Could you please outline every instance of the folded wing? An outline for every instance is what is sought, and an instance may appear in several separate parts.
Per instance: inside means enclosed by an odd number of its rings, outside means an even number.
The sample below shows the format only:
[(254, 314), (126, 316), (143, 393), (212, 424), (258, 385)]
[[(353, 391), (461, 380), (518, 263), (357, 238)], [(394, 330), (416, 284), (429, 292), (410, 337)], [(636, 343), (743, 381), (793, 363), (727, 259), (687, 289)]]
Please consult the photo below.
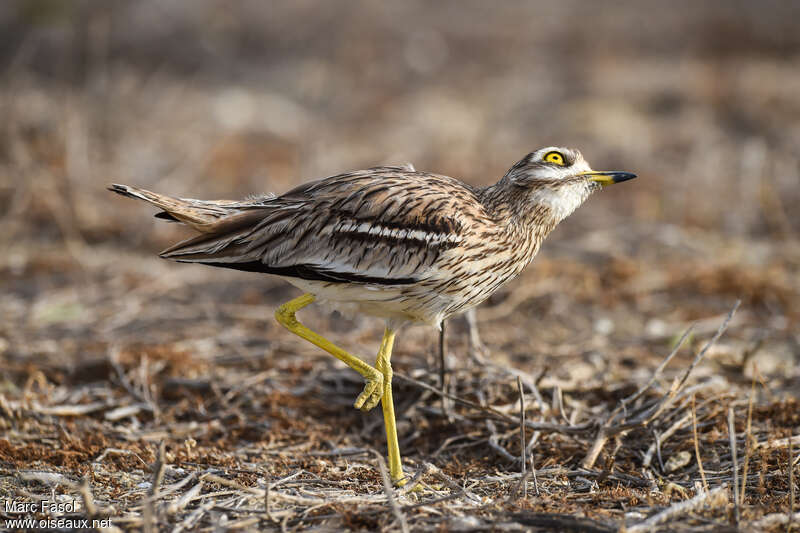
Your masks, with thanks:
[[(334, 283), (343, 282), (388, 285), (414, 283), (429, 276), (438, 257), (461, 242), (464, 224), (459, 213), (452, 210), (455, 196), (473, 193), (456, 180), (409, 170), (405, 167), (380, 167), (341, 175), (302, 185), (279, 197), (258, 199), (254, 202), (227, 202), (210, 206), (196, 206), (202, 213), (185, 214), (185, 206), (176, 212), (175, 206), (150, 201), (178, 219), (197, 227), (197, 218), (203, 218), (202, 227), (215, 229), (166, 249), (160, 256), (169, 259)], [(431, 188), (431, 180), (440, 186)]]

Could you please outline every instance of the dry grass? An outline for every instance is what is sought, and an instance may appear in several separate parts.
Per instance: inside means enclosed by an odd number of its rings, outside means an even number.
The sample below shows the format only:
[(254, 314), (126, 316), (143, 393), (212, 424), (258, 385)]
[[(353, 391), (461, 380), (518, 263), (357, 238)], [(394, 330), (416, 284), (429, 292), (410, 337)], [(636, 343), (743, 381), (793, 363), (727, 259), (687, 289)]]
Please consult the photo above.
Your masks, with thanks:
[[(800, 51), (791, 3), (774, 2), (769, 9), (688, 3), (645, 10), (632, 3), (595, 11), (593, 3), (515, 4), (487, 11), (479, 4), (391, 5), (326, 2), (323, 7), (242, 5), (233, 19), (213, 0), (158, 7), (159, 2), (86, 2), (78, 15), (43, 1), (1, 12), (0, 155), (0, 500), (77, 500), (76, 516), (111, 517), (114, 527), (137, 530), (299, 529), (666, 531), (797, 530), (800, 433), (800, 233), (798, 59)], [(476, 312), (485, 351), (471, 345), (463, 318), (447, 324), (447, 401), (441, 401), (437, 334), (422, 327), (402, 331), (395, 350), (396, 398), (402, 451), (417, 491), (390, 489), (384, 481), (382, 417), (350, 408), (362, 385), (357, 375), (279, 327), (271, 318), (274, 308), (297, 292), (271, 278), (165, 263), (153, 253), (186, 234), (181, 228), (149, 219), (147, 207), (110, 196), (103, 187), (113, 180), (196, 197), (234, 197), (267, 190), (281, 192), (301, 179), (383, 162), (412, 161), (416, 166), (487, 184), (531, 148), (554, 143), (578, 146), (594, 165), (636, 171), (640, 178), (594, 197), (551, 236), (533, 265)], [(382, 324), (313, 307), (302, 312), (306, 323), (367, 358), (376, 350)]]

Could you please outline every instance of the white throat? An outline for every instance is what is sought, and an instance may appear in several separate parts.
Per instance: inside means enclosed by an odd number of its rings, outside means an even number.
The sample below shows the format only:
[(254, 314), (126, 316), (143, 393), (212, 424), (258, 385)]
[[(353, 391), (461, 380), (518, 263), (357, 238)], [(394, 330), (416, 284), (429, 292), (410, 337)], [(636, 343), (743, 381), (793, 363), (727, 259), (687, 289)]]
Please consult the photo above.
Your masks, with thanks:
[(533, 203), (547, 206), (550, 210), (552, 214), (559, 222), (568, 216), (584, 202), (591, 193), (591, 189), (583, 183), (579, 182), (572, 185), (555, 189), (539, 189), (531, 192), (531, 199)]

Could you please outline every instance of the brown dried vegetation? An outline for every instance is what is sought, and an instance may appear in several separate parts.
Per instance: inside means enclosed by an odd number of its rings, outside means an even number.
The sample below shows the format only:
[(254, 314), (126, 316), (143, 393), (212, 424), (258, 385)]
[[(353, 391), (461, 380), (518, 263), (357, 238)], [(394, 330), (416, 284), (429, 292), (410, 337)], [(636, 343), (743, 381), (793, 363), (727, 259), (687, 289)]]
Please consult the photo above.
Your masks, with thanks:
[[(110, 516), (116, 528), (129, 529), (524, 530), (627, 531), (798, 530), (800, 439), (800, 164), (799, 41), (793, 3), (671, 3), (644, 8), (638, 3), (503, 4), (490, 10), (481, 2), (392, 4), (339, 2), (236, 5), (204, 0), (195, 2), (77, 2), (69, 9), (50, 2), (10, 2), (0, 10), (0, 224), (0, 500), (31, 501), (52, 496), (79, 502), (78, 516)], [(186, 234), (181, 227), (150, 220), (147, 207), (110, 196), (103, 187), (115, 180), (191, 197), (212, 198), (285, 190), (302, 179), (388, 162), (404, 162), (481, 184), (494, 180), (528, 150), (553, 143), (577, 146), (596, 167), (636, 171), (640, 179), (603, 191), (554, 232), (533, 265), (476, 311), (484, 348), (472, 344), (463, 318), (448, 323), (446, 399), (439, 390), (436, 333), (421, 327), (402, 331), (397, 342), (395, 392), (402, 452), (417, 491), (385, 490), (375, 450), (383, 451), (382, 417), (350, 407), (362, 386), (359, 377), (275, 324), (271, 312), (297, 292), (272, 278), (162, 262), (154, 253)], [(367, 359), (375, 352), (382, 324), (314, 307), (302, 312), (306, 323)], [(519, 386), (524, 393), (526, 473), (522, 474)]]

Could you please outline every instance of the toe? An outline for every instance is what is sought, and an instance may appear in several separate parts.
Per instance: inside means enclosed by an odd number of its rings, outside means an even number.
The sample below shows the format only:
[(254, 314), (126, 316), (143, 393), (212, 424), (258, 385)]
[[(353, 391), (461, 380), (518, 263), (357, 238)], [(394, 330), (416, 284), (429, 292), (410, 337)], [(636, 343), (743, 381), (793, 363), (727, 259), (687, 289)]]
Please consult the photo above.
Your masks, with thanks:
[(383, 388), (382, 380), (369, 380), (365, 385), (364, 389), (354, 403), (354, 407), (363, 411), (368, 411), (375, 407), (380, 401)]
[(379, 404), (381, 399), (381, 395), (374, 392), (364, 404), (361, 408), (362, 411), (368, 411), (374, 408)]
[(357, 398), (354, 403), (354, 408), (359, 409), (361, 409), (366, 399), (365, 394), (362, 392)]

